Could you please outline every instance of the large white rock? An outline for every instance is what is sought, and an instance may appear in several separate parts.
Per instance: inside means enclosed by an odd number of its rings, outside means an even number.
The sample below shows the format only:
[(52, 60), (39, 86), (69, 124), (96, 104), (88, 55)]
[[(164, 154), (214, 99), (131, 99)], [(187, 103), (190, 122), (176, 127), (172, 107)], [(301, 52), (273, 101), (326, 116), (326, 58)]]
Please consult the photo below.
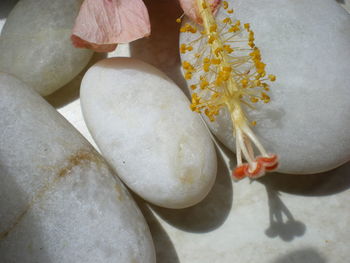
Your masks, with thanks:
[[(266, 0), (230, 0), (230, 4), (235, 10), (235, 17), (245, 23), (249, 22), (254, 32), (257, 46), (261, 48), (263, 60), (267, 65), (267, 71), (277, 75), (277, 82), (272, 85), (270, 94), (272, 98), (269, 104), (258, 106), (256, 111), (247, 110), (251, 120), (256, 120), (258, 124), (254, 129), (264, 145), (271, 152), (279, 154), (280, 158), (279, 172), (303, 174), (320, 172), (332, 169), (348, 161), (350, 154), (350, 134), (348, 130), (350, 123), (350, 15), (334, 1), (327, 0), (290, 1), (286, 0), (279, 1)], [(226, 111), (222, 111), (217, 121), (213, 123), (207, 122), (211, 130), (227, 147), (234, 151), (234, 145), (231, 122)], [(197, 36), (185, 33), (181, 35), (180, 43), (187, 43)], [(189, 53), (182, 55), (182, 60), (190, 60)], [(220, 18), (224, 12), (222, 8), (217, 12)]]
[(83, 79), (81, 89), (81, 104), (85, 121), (96, 143), (104, 156), (122, 179), (131, 189), (148, 201), (157, 205), (170, 208), (181, 208), (190, 206), (202, 200), (212, 187), (216, 174), (216, 156), (214, 147), (208, 132), (200, 117), (189, 110), (189, 101), (177, 86), (161, 72), (149, 65), (136, 59), (124, 58), (111, 58), (99, 62), (87, 71)]
[(142, 215), (127, 191), (99, 155), (83, 137), (59, 114), (31, 89), (9, 75), (0, 73), (0, 146), (0, 261), (4, 263), (15, 262), (104, 262), (155, 262), (155, 254), (149, 230)]
[(7, 72), (13, 74), (31, 86), (44, 96), (49, 94), (60, 88), (71, 80), (85, 67), (92, 55), (92, 51), (74, 48), (70, 40), (70, 36), (73, 25), (81, 4), (82, 0), (20, 0), (8, 17), (0, 37), (0, 71)]

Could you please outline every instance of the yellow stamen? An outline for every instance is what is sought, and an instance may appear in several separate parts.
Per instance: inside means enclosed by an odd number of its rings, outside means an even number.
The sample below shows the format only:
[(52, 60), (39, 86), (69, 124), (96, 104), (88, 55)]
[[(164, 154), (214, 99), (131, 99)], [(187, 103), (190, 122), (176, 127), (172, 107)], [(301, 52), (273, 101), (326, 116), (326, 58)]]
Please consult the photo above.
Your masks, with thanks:
[[(242, 165), (242, 156), (249, 162), (249, 168), (253, 168), (254, 156), (254, 150), (251, 144), (254, 144), (262, 156), (267, 156), (266, 152), (249, 127), (256, 125), (256, 121), (250, 122), (246, 116), (244, 109), (246, 106), (254, 108), (252, 104), (260, 102), (267, 103), (270, 101), (270, 96), (266, 93), (270, 88), (266, 81), (276, 81), (275, 75), (267, 75), (266, 70), (266, 64), (262, 61), (261, 52), (255, 45), (255, 36), (251, 28), (249, 23), (242, 25), (240, 20), (236, 20), (233, 25), (231, 18), (225, 18), (220, 21), (215, 20), (213, 13), (206, 0), (196, 0), (202, 22), (203, 29), (200, 33), (202, 38), (206, 36), (206, 41), (201, 41), (200, 52), (195, 53), (196, 62), (192, 64), (185, 60), (182, 65), (186, 80), (191, 79), (195, 74), (199, 74), (199, 83), (190, 86), (192, 90), (200, 88), (199, 93), (192, 93), (191, 110), (204, 113), (208, 120), (213, 121), (223, 107), (226, 107), (231, 117), (234, 129), (233, 136), (236, 136), (237, 164)], [(180, 52), (184, 53), (192, 51), (193, 47), (190, 42), (190, 46), (185, 44), (180, 45)], [(192, 29), (195, 26), (185, 24), (181, 31), (184, 33), (192, 33), (197, 30)], [(201, 59), (202, 55), (210, 49), (210, 55)], [(227, 1), (222, 1), (223, 8), (228, 9), (228, 5)], [(229, 9), (227, 13), (232, 14), (234, 9)]]

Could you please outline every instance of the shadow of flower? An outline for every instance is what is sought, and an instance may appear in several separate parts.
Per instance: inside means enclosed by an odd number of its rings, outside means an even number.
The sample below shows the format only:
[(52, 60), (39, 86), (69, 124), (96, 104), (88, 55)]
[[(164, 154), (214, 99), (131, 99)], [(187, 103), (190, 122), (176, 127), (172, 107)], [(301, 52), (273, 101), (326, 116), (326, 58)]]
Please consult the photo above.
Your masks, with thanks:
[(278, 236), (284, 241), (292, 241), (295, 237), (299, 237), (305, 234), (306, 228), (305, 224), (299, 221), (295, 220), (292, 214), (286, 206), (282, 201), (278, 192), (266, 186), (267, 195), (268, 195), (269, 214), (270, 224), (269, 228), (265, 230), (265, 234), (269, 237), (274, 238)]

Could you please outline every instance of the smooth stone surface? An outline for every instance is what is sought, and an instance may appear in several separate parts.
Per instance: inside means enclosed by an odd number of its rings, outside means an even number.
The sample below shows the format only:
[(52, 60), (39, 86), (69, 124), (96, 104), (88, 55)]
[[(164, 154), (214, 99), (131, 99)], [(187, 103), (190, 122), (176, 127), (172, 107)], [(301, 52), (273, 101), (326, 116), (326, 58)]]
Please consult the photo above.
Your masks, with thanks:
[(31, 89), (18, 80), (7, 74), (0, 74), (0, 146), (0, 261), (5, 263), (14, 262), (104, 262), (155, 262), (154, 248), (147, 224), (128, 192), (121, 183), (113, 174), (101, 157), (81, 135), (59, 114)]
[(113, 58), (100, 61), (88, 70), (83, 79), (81, 89), (81, 105), (85, 121), (96, 143), (104, 156), (129, 188), (148, 201), (157, 205), (170, 208), (181, 208), (190, 206), (199, 202), (207, 195), (213, 184), (216, 174), (216, 156), (212, 141), (206, 128), (199, 116), (190, 111), (188, 99), (166, 75), (153, 67), (136, 59), (124, 58)]
[[(303, 174), (320, 172), (330, 170), (350, 160), (350, 134), (348, 130), (350, 122), (350, 15), (334, 1), (326, 0), (293, 1), (251, 0), (230, 0), (230, 4), (234, 7), (236, 16), (243, 23), (249, 22), (254, 32), (257, 46), (261, 48), (263, 60), (267, 65), (267, 72), (277, 75), (277, 82), (273, 84), (270, 92), (271, 100), (269, 104), (259, 106), (256, 111), (248, 111), (251, 120), (256, 120), (258, 124), (254, 129), (264, 145), (271, 152), (279, 154), (280, 158), (279, 172)], [(234, 150), (232, 127), (227, 112), (222, 111), (217, 122), (208, 124), (213, 133), (230, 149)], [(188, 34), (182, 34), (180, 43), (188, 43)], [(184, 54), (181, 59), (189, 60), (188, 54)], [(223, 13), (221, 8), (219, 15)]]
[(21, 0), (17, 4), (8, 17), (0, 36), (0, 71), (10, 73), (16, 76), (39, 92), (43, 96), (50, 94), (70, 81), (85, 67), (92, 55), (92, 51), (74, 48), (70, 40), (70, 36), (73, 25), (81, 4), (82, 0)]

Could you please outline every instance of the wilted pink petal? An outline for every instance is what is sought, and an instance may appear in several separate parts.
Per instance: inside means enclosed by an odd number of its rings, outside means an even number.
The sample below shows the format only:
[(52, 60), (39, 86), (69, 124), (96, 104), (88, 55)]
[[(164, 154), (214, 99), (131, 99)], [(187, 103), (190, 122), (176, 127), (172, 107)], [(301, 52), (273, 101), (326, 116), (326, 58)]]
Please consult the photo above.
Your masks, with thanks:
[[(197, 0), (179, 0), (181, 6), (184, 11), (184, 13), (194, 21), (198, 23), (200, 23), (202, 22), (200, 17), (197, 5)], [(221, 1), (222, 0), (207, 0), (208, 4), (210, 4), (211, 7), (215, 12), (217, 8)]]
[(72, 35), (71, 38), (73, 45), (78, 48), (85, 48), (93, 50), (97, 52), (110, 52), (114, 50), (117, 46), (117, 44), (96, 44), (86, 41), (75, 35)]
[(132, 41), (150, 35), (150, 23), (147, 9), (142, 1), (143, 0), (85, 0), (82, 5), (74, 26), (71, 38), (74, 46), (88, 48), (100, 52), (111, 51), (115, 49), (117, 43), (127, 43)]

